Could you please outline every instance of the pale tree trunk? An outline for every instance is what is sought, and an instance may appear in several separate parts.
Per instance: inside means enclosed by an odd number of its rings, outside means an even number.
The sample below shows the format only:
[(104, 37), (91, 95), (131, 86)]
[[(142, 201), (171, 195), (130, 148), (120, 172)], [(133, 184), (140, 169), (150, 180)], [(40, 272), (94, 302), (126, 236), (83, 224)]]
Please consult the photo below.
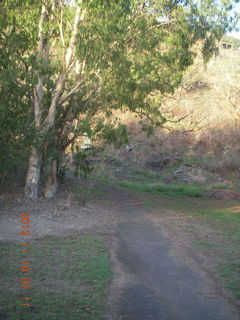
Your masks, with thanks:
[(44, 192), (44, 196), (47, 198), (52, 198), (55, 196), (57, 189), (58, 184), (57, 171), (57, 160), (52, 160), (51, 165), (50, 171), (50, 175), (48, 177), (46, 185)]
[[(40, 178), (41, 167), (42, 157), (42, 151), (40, 146), (38, 150), (36, 147), (32, 147), (30, 156), (29, 160), (28, 169), (25, 187), (24, 192), (26, 198), (36, 199), (38, 197), (38, 193)], [(33, 102), (34, 106), (34, 117), (35, 126), (38, 130), (41, 124), (42, 112), (43, 85), (43, 80), (44, 80), (43, 76), (40, 76), (37, 83), (34, 88), (34, 98)], [(41, 11), (41, 14), (38, 27), (38, 35), (39, 39), (38, 42), (37, 59), (40, 60), (44, 58), (44, 23), (46, 18), (47, 12), (47, 8), (43, 3)]]
[[(80, 20), (85, 14), (81, 15), (81, 11), (79, 7), (76, 10), (76, 14), (74, 20), (74, 25), (72, 34), (69, 46), (66, 53), (64, 70), (59, 76), (56, 82), (55, 90), (51, 102), (50, 108), (47, 116), (42, 124), (41, 133), (43, 134), (49, 131), (53, 126), (55, 122), (56, 116), (56, 109), (58, 104), (60, 104), (73, 94), (79, 88), (80, 84), (79, 82), (61, 102), (60, 98), (61, 99), (67, 75), (70, 69), (74, 59), (73, 58), (76, 44), (77, 28)], [(44, 194), (46, 198), (50, 198), (54, 197), (57, 191), (58, 183), (58, 170), (57, 161), (53, 160), (51, 164), (51, 171), (47, 181), (45, 189)]]
[[(76, 47), (76, 40), (79, 22), (84, 18), (84, 11), (82, 14), (79, 6), (77, 7), (71, 36), (69, 46), (66, 51), (65, 57), (62, 68), (62, 71), (59, 75), (56, 81), (51, 100), (46, 117), (42, 119), (43, 109), (44, 77), (41, 75), (39, 76), (38, 81), (34, 88), (34, 117), (35, 127), (39, 135), (42, 137), (50, 131), (55, 124), (57, 107), (66, 101), (71, 96), (80, 89), (81, 82), (77, 83), (76, 85), (69, 93), (62, 97), (65, 87), (65, 83), (68, 75), (73, 67), (75, 59), (74, 58)], [(38, 151), (34, 148), (32, 148), (29, 164), (25, 188), (25, 197), (30, 198), (37, 198), (38, 194), (38, 189), (41, 169), (42, 151)], [(49, 39), (44, 32), (44, 24), (47, 18), (48, 12), (46, 5), (43, 3), (38, 28), (38, 37), (37, 60), (41, 62), (42, 59), (47, 63), (49, 59)], [(51, 163), (51, 173), (48, 179), (45, 191), (45, 196), (49, 198), (55, 195), (57, 188), (57, 172), (56, 163)], [(52, 12), (56, 9), (59, 4), (58, 0), (53, 0), (52, 5)], [(61, 35), (63, 38), (63, 31), (61, 28)]]
[(29, 198), (34, 199), (38, 198), (38, 192), (40, 177), (42, 155), (36, 147), (32, 147), (30, 156), (29, 161), (28, 171), (26, 181), (25, 187), (24, 191), (25, 197)]

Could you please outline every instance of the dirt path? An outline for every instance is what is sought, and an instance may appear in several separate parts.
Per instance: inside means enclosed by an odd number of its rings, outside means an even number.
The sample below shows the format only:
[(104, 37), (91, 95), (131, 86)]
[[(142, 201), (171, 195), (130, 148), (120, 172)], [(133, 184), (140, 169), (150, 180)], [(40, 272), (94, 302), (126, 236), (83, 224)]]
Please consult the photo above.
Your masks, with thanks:
[(115, 240), (112, 245), (111, 256), (115, 277), (111, 284), (109, 294), (107, 320), (118, 320), (122, 319), (129, 320), (236, 320), (240, 318), (233, 311), (223, 297), (219, 296), (207, 278), (190, 265), (187, 259), (185, 261), (180, 257), (175, 255), (173, 248), (169, 240), (165, 238), (160, 228), (149, 216), (145, 211), (142, 204), (126, 192), (112, 188), (106, 187), (106, 191), (115, 203), (121, 221), (117, 223), (116, 227)]

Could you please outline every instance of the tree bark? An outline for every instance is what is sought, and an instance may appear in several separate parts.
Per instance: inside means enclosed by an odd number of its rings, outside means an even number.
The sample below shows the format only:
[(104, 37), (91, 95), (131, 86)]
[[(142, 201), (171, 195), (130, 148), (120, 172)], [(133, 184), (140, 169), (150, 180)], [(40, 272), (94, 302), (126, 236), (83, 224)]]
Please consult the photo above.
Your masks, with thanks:
[(50, 174), (47, 180), (46, 186), (44, 192), (44, 196), (47, 198), (52, 198), (55, 196), (57, 189), (58, 185), (57, 170), (57, 160), (52, 160), (50, 171)]
[(40, 178), (42, 155), (38, 150), (36, 147), (32, 147), (31, 152), (31, 154), (29, 160), (28, 170), (25, 187), (24, 192), (25, 197), (28, 198), (34, 199), (38, 198), (38, 190)]

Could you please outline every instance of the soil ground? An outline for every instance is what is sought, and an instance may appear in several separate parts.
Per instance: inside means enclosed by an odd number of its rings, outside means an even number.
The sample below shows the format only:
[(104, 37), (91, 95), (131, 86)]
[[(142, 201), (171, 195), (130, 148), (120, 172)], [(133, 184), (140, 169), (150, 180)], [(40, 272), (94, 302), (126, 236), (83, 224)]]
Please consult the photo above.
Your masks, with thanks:
[[(219, 242), (224, 241), (218, 234), (213, 232), (211, 225), (207, 225), (199, 218), (191, 219), (189, 212), (168, 207), (169, 197), (154, 197), (144, 194), (134, 194), (116, 187), (98, 183), (91, 187), (91, 195), (84, 207), (81, 200), (73, 193), (69, 193), (69, 189), (76, 185), (72, 180), (67, 186), (61, 189), (56, 199), (52, 200), (39, 199), (38, 201), (27, 201), (22, 198), (21, 192), (1, 195), (0, 202), (1, 206), (0, 210), (1, 230), (0, 239), (2, 243), (9, 241), (19, 243), (19, 213), (23, 211), (31, 212), (32, 240), (51, 235), (63, 237), (67, 235), (78, 234), (90, 234), (103, 235), (107, 241), (113, 273), (113, 278), (109, 287), (106, 319), (111, 320), (125, 319), (134, 320), (162, 319), (171, 320), (204, 320), (239, 319), (240, 311), (239, 304), (229, 290), (225, 289), (222, 281), (218, 275), (216, 268), (220, 256), (217, 251), (216, 257), (193, 245), (194, 241), (213, 237)], [(158, 201), (162, 202), (162, 206), (152, 206)], [(151, 202), (151, 209), (145, 206)]]

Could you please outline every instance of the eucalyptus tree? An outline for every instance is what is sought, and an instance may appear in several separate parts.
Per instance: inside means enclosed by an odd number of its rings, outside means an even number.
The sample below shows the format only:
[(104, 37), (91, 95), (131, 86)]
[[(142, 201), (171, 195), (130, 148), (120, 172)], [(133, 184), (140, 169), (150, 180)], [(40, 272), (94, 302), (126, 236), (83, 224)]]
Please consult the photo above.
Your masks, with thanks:
[[(54, 196), (57, 187), (55, 151), (63, 150), (79, 135), (87, 132), (89, 136), (101, 138), (119, 144), (126, 136), (125, 128), (116, 120), (110, 124), (107, 120), (113, 109), (128, 110), (148, 119), (150, 125), (160, 125), (166, 121), (161, 112), (161, 100), (164, 95), (171, 93), (180, 84), (183, 73), (194, 61), (193, 45), (201, 40), (203, 53), (206, 59), (217, 50), (216, 41), (220, 39), (224, 32), (234, 26), (237, 17), (231, 12), (233, 1), (216, 1), (212, 0), (196, 1), (170, 0), (165, 1), (117, 0), (113, 1), (101, 0), (76, 1), (54, 0), (8, 0), (2, 5), (7, 15), (15, 16), (13, 23), (17, 28), (17, 34), (28, 33), (23, 59), (28, 72), (21, 81), (28, 86), (28, 97), (32, 104), (32, 116), (35, 138), (31, 146), (25, 189), (25, 196), (29, 198), (37, 198), (43, 158), (51, 158), (51, 170), (45, 191), (47, 197)], [(148, 131), (151, 126), (143, 128)]]

